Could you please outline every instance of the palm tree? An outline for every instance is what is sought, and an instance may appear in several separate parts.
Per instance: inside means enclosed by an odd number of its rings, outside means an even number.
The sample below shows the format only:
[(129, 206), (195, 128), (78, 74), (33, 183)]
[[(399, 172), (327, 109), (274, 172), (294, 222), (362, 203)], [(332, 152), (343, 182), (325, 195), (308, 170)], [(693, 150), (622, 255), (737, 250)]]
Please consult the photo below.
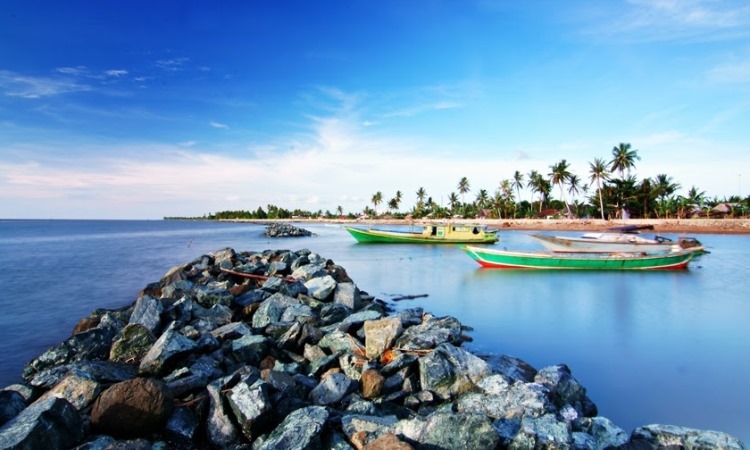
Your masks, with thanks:
[(396, 194), (393, 200), (394, 200), (395, 206), (394, 210), (398, 210), (400, 204), (403, 196), (400, 190), (397, 190)]
[(489, 199), (488, 192), (484, 189), (480, 189), (480, 190), (477, 194), (476, 200), (475, 200), (477, 204), (477, 208), (480, 212), (483, 209), (485, 209), (488, 203)]
[(654, 188), (656, 195), (659, 199), (660, 207), (659, 209), (667, 215), (669, 210), (665, 210), (665, 203), (666, 199), (674, 194), (681, 186), (677, 183), (673, 183), (671, 177), (666, 174), (659, 174), (655, 177), (654, 184), (655, 184)]
[(448, 199), (450, 206), (451, 215), (452, 214), (454, 214), (456, 204), (458, 204), (458, 200), (459, 200), (457, 195), (454, 191), (449, 195)]
[(466, 177), (462, 177), (458, 184), (458, 189), (459, 193), (462, 195), (462, 203), (465, 203), (464, 196), (466, 193), (470, 191), (470, 185), (468, 180)]
[(604, 162), (603, 158), (595, 158), (594, 162), (590, 162), (590, 178), (591, 182), (596, 181), (599, 200), (600, 205), (601, 217), (604, 221), (605, 218), (602, 195), (601, 181), (608, 179), (608, 174), (609, 170), (608, 168), (609, 164)]
[(343, 215), (343, 210), (342, 206), (338, 205), (340, 206), (337, 206), (337, 210), (336, 208), (339, 217)]
[(559, 162), (550, 166), (551, 171), (549, 175), (551, 183), (559, 187), (562, 197), (566, 207), (568, 218), (572, 218), (572, 212), (565, 196), (564, 186), (571, 177), (571, 173), (568, 171), (569, 165), (565, 159), (564, 159)]
[[(507, 179), (503, 179), (500, 184), (500, 192), (503, 199), (503, 204), (506, 208), (512, 203), (514, 207), (514, 216), (515, 218), (515, 213), (517, 209), (517, 204), (513, 200), (513, 189), (511, 181)], [(508, 215), (506, 210), (506, 214), (506, 218)]]
[(706, 195), (704, 191), (700, 191), (693, 185), (688, 192), (687, 200), (690, 206), (694, 205), (698, 205), (701, 210), (703, 209), (703, 204), (705, 199), (705, 195)]
[(568, 193), (570, 193), (572, 197), (572, 200), (576, 208), (576, 216), (578, 216), (578, 202), (576, 196), (580, 193), (581, 187), (581, 181), (576, 174), (571, 174), (568, 179)]
[[(539, 191), (539, 181), (541, 180), (541, 176), (539, 174), (536, 170), (531, 170), (528, 176), (529, 181), (527, 183), (527, 187), (531, 190), (532, 194), (532, 204), (533, 202), (533, 194)], [(540, 212), (541, 210), (541, 204), (540, 205)], [(541, 198), (539, 202), (541, 203)]]
[(521, 199), (520, 194), (520, 190), (523, 186), (523, 181), (524, 175), (519, 172), (520, 171), (515, 171), (513, 177), (512, 185), (511, 186), (516, 189), (518, 197), (518, 200), (520, 203)]
[(377, 216), (377, 208), (380, 203), (382, 203), (383, 197), (382, 193), (379, 191), (373, 195), (371, 199), (371, 203), (375, 206), (374, 207), (375, 216)]
[(613, 147), (612, 152), (613, 158), (610, 162), (610, 168), (611, 172), (619, 171), (621, 180), (625, 177), (624, 173), (627, 169), (629, 175), (631, 169), (635, 168), (635, 160), (640, 160), (640, 158), (637, 154), (637, 150), (631, 150), (631, 144), (627, 143), (621, 143), (617, 146)]

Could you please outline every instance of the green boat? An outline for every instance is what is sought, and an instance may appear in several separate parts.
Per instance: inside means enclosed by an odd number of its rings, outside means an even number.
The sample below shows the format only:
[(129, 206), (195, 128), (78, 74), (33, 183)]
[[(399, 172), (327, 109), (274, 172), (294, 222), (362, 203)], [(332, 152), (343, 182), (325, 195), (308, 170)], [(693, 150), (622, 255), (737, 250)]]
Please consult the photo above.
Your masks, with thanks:
[(505, 269), (536, 269), (559, 270), (669, 270), (686, 269), (695, 252), (685, 250), (658, 254), (624, 253), (616, 253), (566, 254), (546, 252), (524, 252), (504, 251), (480, 247), (466, 246), (459, 247), (483, 267)]
[(424, 225), (421, 232), (383, 230), (375, 229), (366, 229), (354, 227), (344, 227), (359, 243), (406, 243), (429, 244), (462, 244), (466, 243), (481, 244), (493, 244), (498, 240), (497, 231), (489, 229), (483, 226), (473, 225), (441, 224)]

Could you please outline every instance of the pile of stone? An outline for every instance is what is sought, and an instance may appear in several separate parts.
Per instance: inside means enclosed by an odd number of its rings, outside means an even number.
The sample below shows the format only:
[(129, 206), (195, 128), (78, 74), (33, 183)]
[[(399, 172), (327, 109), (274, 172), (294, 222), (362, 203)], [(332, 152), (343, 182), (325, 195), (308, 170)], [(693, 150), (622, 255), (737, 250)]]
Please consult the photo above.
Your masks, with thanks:
[(463, 348), (467, 329), (453, 317), (436, 317), (416, 307), (393, 312), (385, 303), (359, 290), (342, 267), (307, 250), (243, 252), (225, 249), (171, 269), (160, 281), (147, 285), (132, 306), (118, 310), (98, 310), (79, 322), (70, 338), (28, 363), (23, 372), (24, 383), (6, 387), (0, 394), (0, 449), (213, 448), (282, 449), (426, 449), (655, 448), (667, 445), (677, 448), (742, 449), (742, 443), (726, 434), (656, 424), (636, 429), (630, 436), (606, 418), (597, 416), (597, 408), (564, 364), (537, 370), (513, 356), (478, 357)]
[(305, 229), (297, 227), (287, 223), (272, 223), (266, 227), (266, 231), (264, 232), (264, 236), (276, 238), (281, 237), (301, 237), (312, 236), (313, 233)]

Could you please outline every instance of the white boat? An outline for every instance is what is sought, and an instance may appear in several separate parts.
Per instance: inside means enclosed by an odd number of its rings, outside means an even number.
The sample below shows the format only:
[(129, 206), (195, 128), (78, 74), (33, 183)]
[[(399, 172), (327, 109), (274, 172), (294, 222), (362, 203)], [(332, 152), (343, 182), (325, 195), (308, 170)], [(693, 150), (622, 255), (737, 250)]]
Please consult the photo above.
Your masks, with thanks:
[(548, 249), (554, 252), (577, 253), (641, 253), (650, 254), (681, 251), (685, 250), (698, 253), (705, 251), (703, 246), (696, 238), (681, 237), (676, 241), (657, 235), (652, 238), (642, 236), (638, 233), (644, 229), (653, 229), (653, 226), (631, 226), (627, 227), (614, 228), (604, 232), (586, 233), (578, 237), (568, 236), (555, 236), (540, 234), (534, 234), (530, 235)]

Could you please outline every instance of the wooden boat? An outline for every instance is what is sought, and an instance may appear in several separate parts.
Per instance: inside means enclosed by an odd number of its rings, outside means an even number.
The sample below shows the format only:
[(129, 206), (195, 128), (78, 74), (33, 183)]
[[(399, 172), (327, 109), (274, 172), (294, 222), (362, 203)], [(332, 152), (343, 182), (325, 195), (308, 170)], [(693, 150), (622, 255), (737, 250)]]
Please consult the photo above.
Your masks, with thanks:
[(622, 253), (627, 252), (652, 254), (683, 250), (695, 252), (704, 252), (704, 247), (697, 239), (688, 237), (681, 237), (676, 241), (657, 235), (652, 238), (645, 237), (640, 234), (640, 230), (653, 229), (652, 225), (615, 227), (604, 232), (586, 233), (579, 237), (567, 236), (555, 236), (540, 234), (531, 234), (530, 236), (538, 241), (546, 248), (554, 252), (575, 253)]
[(548, 252), (523, 252), (505, 251), (487, 248), (470, 246), (459, 247), (483, 267), (506, 269), (603, 270), (667, 270), (686, 269), (695, 253), (688, 251), (681, 251), (659, 254), (619, 253), (564, 254)]
[(395, 243), (446, 244), (479, 243), (492, 244), (498, 240), (497, 231), (489, 229), (483, 226), (473, 225), (443, 224), (429, 224), (423, 226), (421, 232), (367, 229), (343, 226), (359, 243)]

